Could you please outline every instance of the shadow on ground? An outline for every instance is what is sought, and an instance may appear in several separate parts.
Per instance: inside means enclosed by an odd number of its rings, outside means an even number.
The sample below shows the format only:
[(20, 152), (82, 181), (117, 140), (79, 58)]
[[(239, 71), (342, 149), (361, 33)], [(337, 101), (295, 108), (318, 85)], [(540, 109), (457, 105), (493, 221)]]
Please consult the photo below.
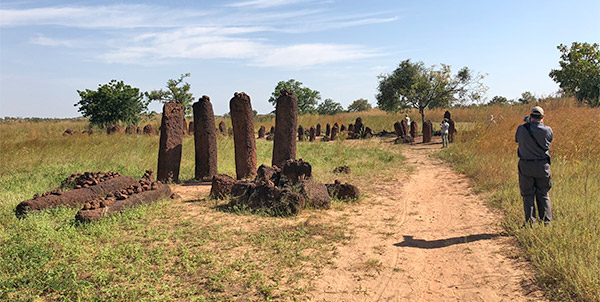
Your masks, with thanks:
[(506, 235), (501, 233), (493, 234), (485, 233), (483, 234), (479, 234), (456, 237), (428, 241), (423, 239), (414, 239), (413, 236), (404, 236), (404, 242), (395, 243), (394, 246), (399, 247), (412, 247), (426, 249), (432, 249), (445, 247), (453, 245), (473, 242), (481, 240), (488, 240), (497, 237)]

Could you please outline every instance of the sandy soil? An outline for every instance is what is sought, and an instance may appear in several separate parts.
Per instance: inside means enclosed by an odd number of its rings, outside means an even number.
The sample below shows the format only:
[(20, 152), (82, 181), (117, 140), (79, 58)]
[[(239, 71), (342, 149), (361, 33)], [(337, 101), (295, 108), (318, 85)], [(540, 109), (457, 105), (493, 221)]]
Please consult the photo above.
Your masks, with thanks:
[(314, 280), (315, 290), (310, 296), (312, 301), (544, 301), (542, 294), (533, 283), (529, 264), (518, 257), (512, 239), (504, 235), (500, 226), (501, 215), (485, 206), (483, 197), (474, 194), (466, 177), (456, 173), (445, 163), (428, 155), (440, 149), (441, 145), (436, 142), (432, 144), (416, 144), (405, 148), (404, 154), (413, 172), (394, 175), (394, 181), (376, 183), (366, 192), (369, 196), (359, 206), (348, 209), (348, 222), (353, 231), (353, 239), (348, 245), (340, 246), (332, 267), (325, 268), (318, 280)]

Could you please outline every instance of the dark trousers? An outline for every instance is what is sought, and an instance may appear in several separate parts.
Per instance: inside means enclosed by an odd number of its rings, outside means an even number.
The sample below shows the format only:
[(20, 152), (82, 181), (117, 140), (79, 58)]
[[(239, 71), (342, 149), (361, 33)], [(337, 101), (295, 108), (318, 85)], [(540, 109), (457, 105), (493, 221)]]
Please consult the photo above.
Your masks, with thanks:
[[(519, 160), (518, 166), (519, 174), (519, 183), (521, 195), (523, 199), (525, 218), (526, 222), (532, 223), (536, 221), (538, 216), (545, 223), (549, 223), (552, 218), (551, 204), (548, 192), (552, 188), (550, 165), (547, 161), (535, 161)], [(536, 216), (535, 205), (538, 211)]]

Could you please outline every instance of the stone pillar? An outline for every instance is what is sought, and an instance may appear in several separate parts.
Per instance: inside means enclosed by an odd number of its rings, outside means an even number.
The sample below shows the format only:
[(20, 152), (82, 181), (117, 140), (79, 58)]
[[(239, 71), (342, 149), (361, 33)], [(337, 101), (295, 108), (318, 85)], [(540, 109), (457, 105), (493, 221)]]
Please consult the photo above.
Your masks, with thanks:
[(195, 129), (194, 126), (194, 121), (190, 121), (189, 124), (188, 130), (188, 134), (192, 134), (193, 135), (195, 130), (193, 129)]
[(354, 124), (354, 130), (353, 132), (359, 135), (364, 132), (364, 125), (363, 125), (361, 117), (357, 117)]
[(182, 149), (184, 112), (184, 107), (179, 103), (172, 101), (164, 104), (160, 130), (160, 138), (158, 160), (157, 179), (162, 182), (179, 182), (179, 175)]
[(282, 89), (276, 104), (276, 112), (274, 131), (273, 143), (272, 166), (276, 166), (282, 168), (287, 160), (295, 160), (296, 156), (296, 134), (300, 138), (302, 132), (300, 131), (301, 126), (297, 130), (298, 106), (296, 97), (291, 90)]
[(220, 121), (219, 126), (218, 124), (219, 130), (219, 131), (222, 135), (226, 136), (228, 134), (227, 129), (227, 128), (224, 121)]
[(444, 115), (444, 119), (445, 118), (450, 120), (451, 118), (451, 113), (449, 111), (445, 111)]
[(154, 127), (150, 124), (146, 124), (148, 125), (144, 126), (143, 131), (144, 134), (152, 136), (155, 135), (155, 131)]
[(346, 127), (343, 123), (340, 128), (340, 130), (341, 132), (346, 130)]
[(414, 121), (412, 121), (410, 127), (410, 133), (411, 137), (416, 138), (418, 135), (418, 124)]
[(432, 134), (432, 124), (430, 120), (428, 120), (423, 123), (423, 143), (427, 143), (431, 142)]
[(299, 141), (303, 141), (304, 139), (304, 129), (301, 124), (298, 128), (297, 132), (298, 140)]
[(321, 136), (321, 125), (319, 122), (316, 126), (316, 136)]
[(253, 114), (250, 97), (244, 92), (238, 93), (236, 92), (230, 102), (230, 111), (233, 129), (235, 153), (236, 175), (237, 179), (252, 178), (256, 175), (257, 167), (256, 142), (255, 143)]
[(395, 132), (398, 137), (402, 137), (403, 130), (402, 129), (402, 124), (398, 121), (394, 123), (393, 127)]
[(275, 127), (273, 126), (271, 126), (270, 131), (269, 133), (274, 135), (275, 131)]
[(353, 133), (354, 131), (354, 126), (353, 124), (349, 124), (348, 127), (348, 131), (349, 133)]
[(325, 134), (326, 136), (330, 136), (331, 128), (330, 124), (328, 122), (326, 125), (326, 129)]
[(339, 134), (339, 127), (337, 123), (335, 123), (331, 130), (331, 136), (330, 138), (331, 140), (335, 140), (336, 139), (338, 134)]
[(316, 130), (315, 128), (311, 126), (309, 130), (309, 141), (311, 141), (311, 142), (315, 140), (316, 134)]
[(452, 119), (448, 119), (449, 127), (448, 131), (449, 135), (448, 138), (450, 143), (453, 143), (454, 141), (455, 135), (457, 131), (455, 127), (455, 123)]
[(266, 130), (264, 126), (261, 126), (258, 131), (258, 138), (261, 139), (259, 138), (264, 138), (265, 136), (265, 134)]
[(405, 119), (402, 119), (400, 123), (401, 123), (402, 129), (402, 137), (408, 136), (409, 129), (409, 125), (407, 123)]
[(207, 180), (218, 174), (217, 169), (217, 146), (215, 122), (214, 114), (212, 105), (208, 96), (202, 96), (197, 102), (193, 104), (193, 109), (194, 121), (189, 123), (195, 127), (193, 128), (195, 147), (195, 179), (202, 179)]

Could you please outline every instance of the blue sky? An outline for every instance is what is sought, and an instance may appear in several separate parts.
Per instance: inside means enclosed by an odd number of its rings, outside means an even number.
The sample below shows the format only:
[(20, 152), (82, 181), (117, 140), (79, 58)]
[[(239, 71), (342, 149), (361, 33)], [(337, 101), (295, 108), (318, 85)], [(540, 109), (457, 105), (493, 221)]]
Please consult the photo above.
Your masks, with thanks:
[[(517, 99), (524, 90), (545, 96), (558, 90), (558, 85), (547, 76), (550, 70), (558, 67), (559, 53), (555, 46), (575, 42), (600, 42), (600, 1), (345, 1), (293, 0), (161, 1), (125, 2), (97, 1), (5, 1), (0, 4), (0, 116), (41, 117), (74, 117), (80, 115), (74, 105), (79, 99), (77, 90), (92, 89), (113, 79), (121, 80), (144, 91), (163, 88), (167, 80), (188, 72), (192, 75), (187, 79), (196, 98), (206, 94), (211, 97), (216, 115), (228, 112), (228, 103), (235, 92), (244, 91), (251, 96), (254, 108), (264, 114), (274, 109), (267, 101), (277, 82), (293, 78), (320, 92), (323, 99), (330, 98), (346, 107), (355, 99), (366, 98), (374, 105), (377, 88), (377, 75), (392, 72), (403, 59), (422, 61), (427, 65), (450, 64), (454, 72), (464, 66), (486, 75), (483, 83), (489, 87), (487, 98), (499, 95)], [(153, 102), (149, 110), (160, 111), (161, 105)]]

